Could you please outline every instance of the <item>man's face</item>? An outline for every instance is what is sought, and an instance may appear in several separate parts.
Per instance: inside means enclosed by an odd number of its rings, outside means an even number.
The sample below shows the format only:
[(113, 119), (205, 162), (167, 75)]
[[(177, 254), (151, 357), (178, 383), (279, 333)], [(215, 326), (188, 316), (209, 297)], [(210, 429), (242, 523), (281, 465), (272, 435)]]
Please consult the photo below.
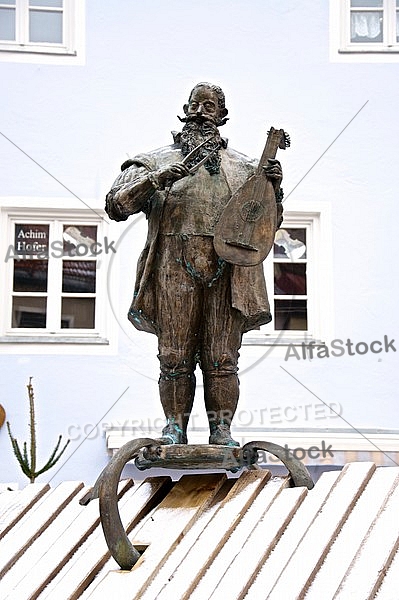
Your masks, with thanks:
[(218, 104), (218, 99), (216, 93), (207, 87), (196, 88), (190, 99), (189, 104), (185, 105), (184, 110), (188, 117), (209, 120), (217, 123), (220, 117), (220, 110)]

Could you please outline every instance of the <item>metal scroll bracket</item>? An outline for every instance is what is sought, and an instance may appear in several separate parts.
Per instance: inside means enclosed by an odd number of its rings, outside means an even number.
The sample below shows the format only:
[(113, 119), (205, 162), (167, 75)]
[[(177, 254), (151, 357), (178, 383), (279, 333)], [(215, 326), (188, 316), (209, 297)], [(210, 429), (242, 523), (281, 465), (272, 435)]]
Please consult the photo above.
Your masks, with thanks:
[(130, 461), (134, 459), (137, 467), (142, 470), (155, 467), (173, 469), (224, 469), (235, 473), (242, 468), (257, 468), (258, 450), (263, 450), (279, 458), (289, 471), (291, 483), (294, 487), (302, 486), (312, 489), (314, 485), (308, 470), (288, 449), (273, 443), (260, 441), (249, 442), (242, 447), (234, 447), (210, 445), (182, 445), (165, 443), (165, 439), (140, 438), (128, 442), (117, 451), (98, 478), (88, 497), (81, 500), (81, 504), (86, 504), (91, 500), (99, 498), (100, 519), (108, 549), (122, 570), (130, 570), (136, 563), (141, 555), (130, 541), (123, 526), (118, 507), (118, 486), (123, 468)]

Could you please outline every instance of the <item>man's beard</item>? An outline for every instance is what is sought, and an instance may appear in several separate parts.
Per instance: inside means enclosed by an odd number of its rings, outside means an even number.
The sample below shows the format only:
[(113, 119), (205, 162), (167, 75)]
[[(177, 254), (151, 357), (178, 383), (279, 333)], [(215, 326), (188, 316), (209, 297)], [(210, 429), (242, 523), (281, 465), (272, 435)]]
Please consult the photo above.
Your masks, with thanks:
[(188, 162), (187, 167), (190, 168), (196, 165), (199, 161), (205, 157), (217, 146), (220, 147), (209, 158), (203, 165), (211, 175), (219, 173), (221, 161), (220, 148), (222, 144), (222, 140), (217, 126), (212, 122), (208, 120), (190, 119), (184, 126), (180, 135), (181, 149), (183, 156), (187, 156), (190, 152), (205, 140), (210, 139)]

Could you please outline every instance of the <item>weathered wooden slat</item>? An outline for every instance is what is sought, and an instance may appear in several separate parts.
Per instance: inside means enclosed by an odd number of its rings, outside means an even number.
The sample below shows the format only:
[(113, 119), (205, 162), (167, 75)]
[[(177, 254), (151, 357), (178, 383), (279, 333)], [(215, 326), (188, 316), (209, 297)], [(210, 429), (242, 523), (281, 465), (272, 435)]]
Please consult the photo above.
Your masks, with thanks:
[[(0, 584), (0, 597), (4, 597), (8, 600), (32, 600), (37, 598), (40, 593), (58, 571), (65, 564), (80, 545), (90, 534), (99, 523), (99, 517), (98, 500), (92, 500), (88, 506), (79, 505), (79, 499), (87, 494), (87, 490), (83, 490), (83, 493), (77, 495), (54, 520), (38, 539), (34, 545), (30, 546), (13, 567), (4, 577)], [(119, 489), (120, 494), (131, 487), (132, 483), (129, 479), (121, 482)], [(7, 589), (8, 595), (4, 594), (3, 587)]]
[(189, 475), (182, 477), (176, 484), (164, 500), (145, 522), (137, 534), (136, 538), (132, 540), (134, 544), (150, 545), (131, 571), (116, 571), (108, 573), (103, 580), (93, 584), (93, 590), (85, 594), (85, 598), (100, 600), (110, 597), (116, 597), (120, 600), (132, 600), (140, 589), (147, 587), (157, 571), (165, 562), (170, 554), (206, 507), (213, 499), (226, 478), (225, 474), (211, 474), (201, 476)]
[(336, 600), (345, 600), (349, 598), (373, 598), (384, 578), (386, 571), (389, 567), (399, 547), (399, 487), (396, 482), (387, 498), (385, 503), (381, 507), (364, 539), (362, 544), (353, 560), (349, 569), (335, 596)]
[[(213, 560), (211, 569), (208, 569), (191, 593), (190, 600), (202, 600), (211, 596), (212, 593), (235, 558), (240, 555), (241, 565), (243, 560), (241, 552), (249, 537), (253, 532), (259, 522), (288, 483), (288, 481), (280, 478), (268, 481), (267, 485), (262, 489), (254, 500), (250, 508), (245, 514), (232, 533)], [(252, 567), (251, 560), (247, 561), (247, 555), (244, 559), (248, 570)], [(234, 574), (234, 582), (238, 574)]]
[(20, 520), (3, 538), (0, 542), (0, 579), (12, 566), (26, 550), (83, 487), (83, 484), (79, 482), (66, 482), (60, 484), (58, 487), (46, 493)]
[(299, 600), (303, 599), (308, 588), (330, 548), (332, 541), (335, 539), (375, 470), (375, 463), (358, 463), (347, 465), (343, 470), (337, 484), (334, 488), (301, 541), (296, 548), (287, 566), (268, 596), (268, 600)]
[(396, 553), (388, 570), (375, 597), (378, 600), (396, 600), (398, 596), (399, 568), (399, 549)]
[[(260, 491), (270, 478), (270, 473), (266, 471), (245, 471), (240, 477), (213, 517), (199, 537), (195, 545), (187, 554), (173, 574), (169, 583), (158, 596), (159, 600), (174, 598), (181, 600), (189, 598), (191, 593), (206, 571), (213, 562)], [(134, 600), (139, 600), (140, 596), (137, 592)]]
[(170, 578), (173, 573), (196, 542), (198, 538), (209, 522), (219, 507), (221, 503), (230, 491), (235, 481), (229, 478), (223, 485), (209, 507), (205, 509), (184, 537), (169, 556), (162, 568), (157, 571), (154, 578), (142, 595), (140, 600), (152, 600), (157, 597), (161, 590), (167, 585)]
[(261, 598), (267, 598), (273, 586), (285, 568), (297, 546), (314, 520), (341, 474), (339, 471), (332, 471), (323, 474), (312, 491), (307, 496), (293, 517), (284, 535), (280, 540), (272, 553), (263, 565), (248, 591), (245, 600), (258, 600)]
[[(306, 595), (306, 600), (318, 600), (323, 597), (328, 598), (333, 598), (345, 576), (353, 560), (365, 539), (371, 525), (385, 505), (389, 496), (398, 484), (399, 480), (399, 468), (378, 468), (370, 480), (327, 555), (309, 590)], [(368, 572), (376, 570), (378, 564), (377, 557), (369, 564)], [(383, 549), (378, 546), (378, 555), (381, 555)], [(368, 576), (363, 573), (365, 580)]]
[[(111, 558), (107, 547), (100, 524), (86, 541), (81, 545), (68, 562), (39, 596), (40, 600), (53, 600), (58, 594), (62, 594), (63, 600), (73, 600), (80, 597), (81, 593), (88, 587), (102, 567)], [(171, 488), (171, 477), (163, 476), (164, 477), (148, 478), (139, 485), (126, 492), (119, 502), (120, 513), (127, 532), (131, 531), (146, 514), (153, 509), (154, 505), (158, 504)], [(114, 569), (116, 563), (112, 560)]]
[(292, 517), (307, 495), (308, 491), (305, 487), (300, 488), (283, 490), (278, 496), (248, 538), (241, 551), (233, 560), (223, 575), (215, 590), (205, 597), (215, 600), (236, 600), (244, 598), (246, 592), (258, 572), (260, 567), (270, 554), (280, 539)]
[(38, 483), (34, 483), (27, 486), (10, 499), (10, 502), (4, 506), (0, 515), (0, 538), (1, 540), (26, 513), (50, 488), (48, 484)]

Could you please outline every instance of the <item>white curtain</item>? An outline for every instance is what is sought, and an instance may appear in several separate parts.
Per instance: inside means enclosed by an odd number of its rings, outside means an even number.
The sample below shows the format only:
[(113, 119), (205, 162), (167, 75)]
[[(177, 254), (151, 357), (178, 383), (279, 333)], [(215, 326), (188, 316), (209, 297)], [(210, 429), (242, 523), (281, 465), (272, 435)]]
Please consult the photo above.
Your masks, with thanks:
[(380, 14), (375, 12), (365, 13), (356, 12), (351, 14), (351, 39), (358, 37), (366, 38), (372, 40), (381, 35), (382, 21)]

